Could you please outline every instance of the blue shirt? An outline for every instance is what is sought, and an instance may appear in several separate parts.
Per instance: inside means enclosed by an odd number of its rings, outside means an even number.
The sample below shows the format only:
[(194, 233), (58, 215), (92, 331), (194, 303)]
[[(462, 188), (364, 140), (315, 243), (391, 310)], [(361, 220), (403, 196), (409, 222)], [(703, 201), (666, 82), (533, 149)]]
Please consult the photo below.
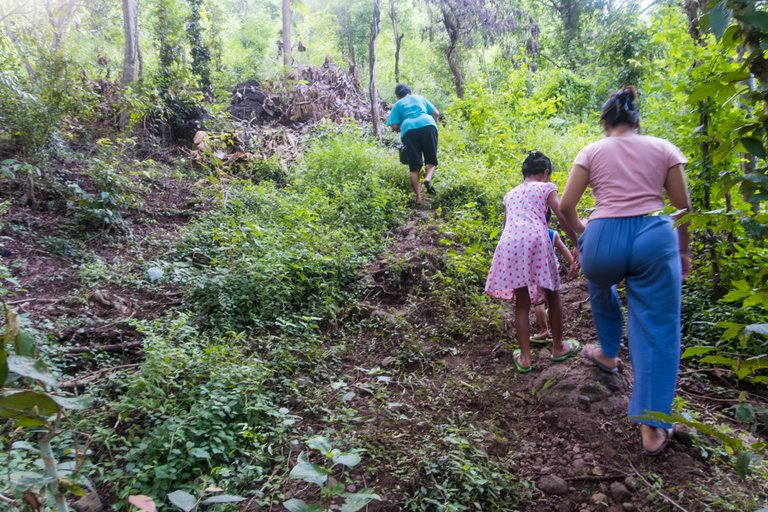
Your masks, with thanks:
[(388, 126), (399, 124), (401, 130), (400, 132), (401, 140), (407, 131), (431, 125), (437, 127), (437, 125), (431, 114), (437, 110), (427, 99), (420, 95), (410, 94), (399, 100), (395, 103), (389, 115), (387, 122)]

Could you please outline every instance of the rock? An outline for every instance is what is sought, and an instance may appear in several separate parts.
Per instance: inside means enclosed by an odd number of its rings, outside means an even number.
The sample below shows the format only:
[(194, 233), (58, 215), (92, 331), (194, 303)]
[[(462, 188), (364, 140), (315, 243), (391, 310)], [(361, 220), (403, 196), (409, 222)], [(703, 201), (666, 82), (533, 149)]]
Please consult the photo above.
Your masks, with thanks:
[(571, 466), (574, 471), (575, 474), (580, 474), (585, 473), (587, 466), (586, 462), (581, 458), (575, 458)]
[(540, 478), (537, 484), (539, 489), (546, 494), (562, 495), (569, 494), (568, 485), (566, 481), (556, 475), (550, 474), (552, 475), (546, 475)]
[(610, 487), (610, 494), (616, 501), (623, 502), (631, 498), (632, 494), (623, 483), (619, 482), (613, 482)]
[(637, 487), (637, 481), (635, 477), (631, 476), (627, 476), (624, 480), (624, 482), (625, 486), (629, 489), (636, 489)]
[(628, 512), (633, 512), (637, 509), (636, 508), (635, 504), (631, 502), (624, 502), (626, 503), (622, 503), (622, 507), (623, 511)]
[(103, 505), (99, 496), (95, 493), (89, 493), (84, 496), (72, 504), (72, 508), (77, 512), (101, 512), (103, 509)]
[(602, 493), (596, 493), (591, 496), (591, 502), (595, 505), (603, 505), (607, 507), (608, 505), (608, 499), (606, 495)]

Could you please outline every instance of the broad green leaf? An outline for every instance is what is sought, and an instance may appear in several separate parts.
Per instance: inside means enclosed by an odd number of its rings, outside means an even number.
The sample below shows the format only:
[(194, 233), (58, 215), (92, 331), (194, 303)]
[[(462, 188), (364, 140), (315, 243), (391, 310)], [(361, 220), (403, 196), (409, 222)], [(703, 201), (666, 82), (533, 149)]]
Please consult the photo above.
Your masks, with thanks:
[(67, 397), (51, 394), (49, 395), (62, 409), (73, 410), (84, 410), (90, 408), (92, 404), (89, 398), (85, 397), (79, 397), (69, 396)]
[(765, 158), (766, 154), (765, 148), (760, 140), (756, 138), (752, 137), (746, 137), (741, 139), (741, 143), (749, 153), (759, 158)]
[(316, 436), (306, 441), (308, 447), (319, 451), (324, 454), (329, 452), (332, 450), (332, 446), (328, 440), (324, 437), (320, 436)]
[(746, 80), (750, 78), (750, 73), (744, 69), (740, 71), (736, 71), (724, 73), (721, 77), (722, 80), (726, 82), (737, 82)]
[(197, 447), (196, 447), (189, 450), (189, 454), (197, 458), (204, 459), (208, 459), (211, 457), (210, 456), (209, 452), (201, 448)]
[(730, 153), (736, 145), (732, 140), (727, 142), (723, 142), (714, 152), (712, 156), (713, 163), (718, 164), (722, 162)]
[(156, 512), (157, 510), (156, 506), (152, 498), (144, 495), (132, 495), (128, 497), (128, 502), (133, 506), (142, 511), (147, 512)]
[(201, 502), (204, 505), (224, 503), (235, 503), (240, 502), (245, 500), (246, 498), (240, 496), (232, 495), (218, 495), (207, 498)]
[(768, 13), (761, 11), (755, 11), (748, 14), (744, 14), (737, 17), (742, 21), (755, 27), (762, 31), (768, 31)]
[(37, 361), (31, 358), (17, 355), (11, 355), (7, 357), (8, 370), (18, 375), (40, 381), (51, 387), (57, 387), (57, 380), (50, 373), (36, 369)]
[(315, 464), (304, 461), (299, 461), (295, 467), (290, 471), (289, 478), (297, 480), (302, 480), (306, 482), (321, 485), (327, 480), (329, 472), (328, 470)]
[(716, 94), (716, 93), (725, 86), (719, 82), (707, 82), (700, 85), (690, 93), (689, 98), (690, 103), (696, 103)]
[(15, 339), (15, 351), (17, 355), (29, 357), (34, 357), (36, 350), (34, 337), (27, 331), (19, 330)]
[(283, 506), (290, 512), (323, 512), (324, 508), (319, 505), (313, 504), (308, 504), (303, 501), (299, 499), (290, 499), (283, 503)]
[(189, 512), (195, 508), (197, 503), (196, 499), (193, 495), (181, 490), (177, 490), (173, 492), (168, 494), (167, 497), (172, 504), (185, 512)]
[(372, 489), (366, 488), (357, 493), (346, 493), (342, 495), (345, 499), (345, 501), (341, 508), (341, 512), (356, 512), (364, 507), (373, 500), (381, 500), (380, 496), (373, 493)]
[(0, 397), (0, 416), (10, 418), (32, 417), (37, 419), (48, 417), (56, 413), (60, 408), (53, 399), (47, 394), (40, 392), (26, 390), (6, 396)]
[(361, 462), (361, 457), (356, 453), (340, 453), (332, 458), (334, 464), (341, 464), (347, 467), (351, 468), (357, 465)]
[(723, 0), (715, 5), (708, 13), (709, 21), (709, 26), (712, 32), (717, 37), (718, 41), (722, 37), (731, 21), (732, 10), (725, 8), (725, 1)]
[(699, 360), (704, 363), (718, 364), (730, 366), (735, 368), (739, 362), (734, 359), (721, 356), (707, 356)]
[(685, 350), (682, 355), (682, 359), (688, 358), (693, 356), (707, 353), (712, 351), (716, 349), (716, 347), (700, 346), (693, 346), (695, 347), (690, 347)]
[(761, 356), (756, 358), (752, 358), (740, 361), (737, 367), (736, 372), (737, 377), (741, 379), (758, 370), (768, 368), (768, 357)]

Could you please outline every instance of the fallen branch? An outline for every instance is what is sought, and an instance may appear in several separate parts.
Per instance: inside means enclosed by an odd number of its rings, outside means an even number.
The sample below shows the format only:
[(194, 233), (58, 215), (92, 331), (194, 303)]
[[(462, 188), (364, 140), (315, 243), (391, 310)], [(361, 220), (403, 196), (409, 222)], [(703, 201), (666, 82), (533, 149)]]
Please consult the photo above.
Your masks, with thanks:
[(0, 502), (5, 503), (7, 503), (12, 505), (16, 505), (18, 501), (7, 497), (2, 494), (0, 494)]
[(634, 472), (641, 480), (645, 484), (660, 496), (671, 505), (679, 510), (683, 512), (689, 512), (688, 510), (680, 505), (670, 497), (664, 493), (660, 490), (654, 487), (634, 466), (629, 458), (627, 458), (627, 461)]
[(623, 474), (603, 475), (589, 475), (569, 477), (564, 478), (565, 481), (593, 481), (616, 480), (625, 479), (628, 473), (621, 473)]
[(121, 351), (132, 348), (143, 346), (144, 342), (142, 341), (133, 341), (124, 343), (95, 346), (74, 346), (65, 348), (64, 351), (71, 354), (99, 352)]
[(74, 388), (97, 380), (105, 374), (122, 369), (135, 368), (139, 366), (137, 362), (136, 364), (131, 364), (102, 369), (80, 378), (67, 381), (60, 384), (60, 388)]

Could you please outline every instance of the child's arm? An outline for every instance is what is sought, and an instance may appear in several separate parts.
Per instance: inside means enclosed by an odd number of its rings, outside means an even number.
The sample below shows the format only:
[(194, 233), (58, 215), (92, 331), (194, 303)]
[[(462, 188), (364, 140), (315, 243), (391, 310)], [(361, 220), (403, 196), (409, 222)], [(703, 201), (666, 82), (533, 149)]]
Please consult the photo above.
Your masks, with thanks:
[(571, 253), (566, 246), (557, 232), (555, 232), (554, 240), (555, 242), (555, 246), (565, 258), (568, 262), (569, 266), (569, 271), (568, 276), (570, 279), (575, 278), (578, 272), (578, 266), (576, 261)]
[(560, 237), (559, 233), (556, 232), (554, 238), (555, 242), (555, 246), (564, 257), (570, 266), (574, 263), (574, 259), (571, 253)]
[(578, 260), (578, 238), (575, 231), (568, 222), (561, 211), (558, 198), (557, 191), (553, 190), (549, 195), (547, 199), (547, 204), (555, 214), (561, 226), (565, 231), (574, 246), (572, 257), (574, 261), (571, 265), (573, 268)]

